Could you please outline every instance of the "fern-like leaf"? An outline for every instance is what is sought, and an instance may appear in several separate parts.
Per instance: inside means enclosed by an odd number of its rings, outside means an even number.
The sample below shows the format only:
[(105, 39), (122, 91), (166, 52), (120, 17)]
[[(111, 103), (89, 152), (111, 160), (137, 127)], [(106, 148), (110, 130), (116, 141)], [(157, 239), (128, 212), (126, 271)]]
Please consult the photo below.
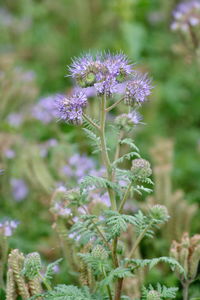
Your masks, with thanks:
[(140, 158), (140, 154), (137, 152), (130, 152), (126, 154), (125, 154), (121, 157), (118, 159), (114, 161), (112, 165), (115, 166), (120, 163), (122, 163), (126, 160), (130, 160), (134, 157)]
[(126, 138), (122, 140), (121, 139), (120, 144), (126, 144), (130, 146), (130, 148), (134, 149), (135, 151), (139, 153), (140, 152), (138, 147), (134, 144), (134, 141), (130, 138)]
[(82, 290), (74, 286), (70, 285), (69, 286), (65, 285), (58, 285), (51, 291), (47, 293), (44, 297), (45, 300), (92, 300), (94, 299), (89, 293), (88, 289), (82, 289)]
[(178, 270), (180, 274), (184, 274), (185, 276), (185, 272), (183, 268), (175, 259), (168, 257), (158, 257), (160, 258), (147, 259), (141, 260), (143, 259), (125, 259), (125, 261), (132, 265), (133, 269), (133, 270), (137, 270), (136, 269), (148, 266), (150, 270), (158, 264), (162, 262), (168, 264), (172, 271), (174, 271), (176, 267), (177, 272)]
[(54, 267), (58, 265), (63, 259), (61, 258), (52, 263), (48, 265), (44, 276), (44, 281), (50, 281), (52, 279), (54, 272)]
[(93, 131), (86, 128), (83, 128), (83, 130), (88, 138), (89, 138), (91, 142), (91, 146), (92, 146), (94, 150), (93, 153), (97, 153), (101, 151), (100, 137), (97, 136)]

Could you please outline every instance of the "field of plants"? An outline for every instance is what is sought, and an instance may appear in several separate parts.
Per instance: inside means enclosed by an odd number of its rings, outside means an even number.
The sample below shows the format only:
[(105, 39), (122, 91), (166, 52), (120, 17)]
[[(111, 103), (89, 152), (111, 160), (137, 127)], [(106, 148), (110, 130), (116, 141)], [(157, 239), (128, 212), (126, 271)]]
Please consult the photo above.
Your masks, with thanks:
[(0, 0), (0, 300), (200, 300), (200, 82), (200, 0), (116, 0)]

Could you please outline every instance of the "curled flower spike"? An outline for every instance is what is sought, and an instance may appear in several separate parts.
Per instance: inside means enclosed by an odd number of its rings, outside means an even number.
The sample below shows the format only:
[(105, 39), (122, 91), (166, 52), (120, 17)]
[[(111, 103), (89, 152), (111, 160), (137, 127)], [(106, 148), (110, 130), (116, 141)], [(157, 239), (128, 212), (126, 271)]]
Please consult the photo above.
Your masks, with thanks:
[(109, 77), (102, 81), (97, 83), (94, 84), (96, 85), (94, 85), (98, 95), (102, 95), (106, 94), (109, 98), (110, 97), (115, 93), (117, 92), (117, 82), (115, 78), (112, 78), (112, 76), (109, 76)]
[(151, 176), (152, 172), (150, 164), (147, 160), (140, 158), (136, 159), (135, 158), (132, 162), (132, 166), (131, 170), (133, 175), (134, 175), (137, 180), (141, 180), (142, 181)]
[(180, 3), (173, 12), (173, 17), (174, 19), (172, 24), (171, 25), (171, 29), (174, 30), (179, 30), (184, 32), (188, 32), (190, 26), (194, 27), (200, 25), (200, 1), (198, 0), (191, 0), (193, 1), (184, 2)]
[(127, 57), (127, 56), (122, 53), (114, 55), (111, 55), (110, 53), (105, 56), (105, 58), (104, 63), (105, 67), (108, 71), (111, 76), (118, 82), (124, 82), (127, 78), (133, 71), (133, 66), (129, 61)]
[(126, 87), (125, 96), (124, 100), (127, 105), (133, 106), (136, 104), (140, 105), (147, 100), (147, 98), (151, 93), (152, 86), (151, 84), (151, 80), (149, 79), (147, 74), (142, 74), (136, 73), (134, 77), (129, 81), (128, 82)]
[(74, 59), (72, 65), (69, 67), (70, 75), (73, 79), (74, 78), (81, 87), (88, 87), (94, 85), (100, 75), (102, 66), (102, 62), (101, 61), (100, 56), (95, 58), (92, 55), (88, 54), (84, 56), (83, 57)]
[(58, 114), (59, 118), (65, 121), (70, 124), (75, 124), (79, 125), (83, 123), (82, 122), (83, 108), (85, 108), (87, 104), (87, 99), (86, 95), (82, 92), (79, 92), (70, 97), (61, 96), (56, 99), (58, 111)]
[(129, 79), (133, 72), (133, 65), (129, 61), (126, 55), (121, 53), (114, 55), (107, 53), (101, 53), (94, 56), (89, 54), (84, 56), (80, 58), (74, 59), (73, 63), (69, 68), (70, 72), (70, 76), (75, 79), (78, 85), (82, 88), (91, 87), (91, 86), (95, 87), (97, 95), (101, 95), (105, 94), (110, 97), (114, 94), (118, 92), (118, 85), (124, 82)]
[(158, 221), (156, 222), (162, 222), (160, 223), (166, 222), (169, 218), (168, 210), (167, 210), (166, 206), (162, 205), (155, 205), (151, 207), (149, 211), (150, 217), (156, 220)]

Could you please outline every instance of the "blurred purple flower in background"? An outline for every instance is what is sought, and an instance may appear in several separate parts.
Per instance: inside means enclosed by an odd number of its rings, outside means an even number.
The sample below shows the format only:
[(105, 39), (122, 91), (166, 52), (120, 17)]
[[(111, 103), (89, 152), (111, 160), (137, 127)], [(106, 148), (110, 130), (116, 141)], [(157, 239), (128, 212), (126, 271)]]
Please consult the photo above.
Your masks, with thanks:
[(55, 98), (56, 100), (57, 95), (52, 95), (47, 97), (46, 97), (39, 100), (39, 102), (34, 105), (32, 109), (31, 114), (34, 118), (40, 121), (45, 124), (47, 124), (51, 122), (56, 119), (58, 115), (57, 112), (57, 108)]
[(27, 185), (23, 179), (12, 178), (10, 181), (12, 192), (13, 197), (17, 202), (21, 201), (26, 198), (29, 192), (28, 186)]
[(23, 120), (23, 115), (20, 113), (12, 113), (8, 115), (7, 120), (10, 126), (18, 128), (16, 127), (18, 127), (22, 124)]
[(52, 148), (58, 145), (58, 141), (57, 140), (52, 138), (53, 139), (50, 139), (43, 143), (39, 145), (40, 151), (40, 156), (42, 157), (46, 157), (50, 148)]
[(5, 149), (4, 152), (5, 157), (8, 159), (13, 159), (16, 155), (15, 151), (11, 149)]
[(83, 156), (77, 153), (72, 156), (69, 159), (66, 165), (62, 168), (62, 172), (68, 177), (70, 177), (76, 180), (80, 183), (81, 179), (85, 176), (87, 175), (100, 176), (104, 173), (105, 173), (105, 169), (103, 168), (97, 170), (95, 162), (92, 158), (90, 158), (83, 154)]
[(184, 32), (190, 31), (189, 30), (191, 25), (191, 27), (192, 27), (200, 25), (200, 1), (198, 0), (193, 0), (191, 1), (183, 2), (177, 5), (176, 9), (173, 12), (173, 17), (174, 19), (171, 25), (171, 29), (174, 30), (180, 30)]
[(8, 237), (12, 235), (14, 230), (16, 229), (19, 223), (20, 222), (18, 222), (14, 220), (5, 220), (7, 221), (0, 222), (0, 234), (4, 235), (4, 236)]

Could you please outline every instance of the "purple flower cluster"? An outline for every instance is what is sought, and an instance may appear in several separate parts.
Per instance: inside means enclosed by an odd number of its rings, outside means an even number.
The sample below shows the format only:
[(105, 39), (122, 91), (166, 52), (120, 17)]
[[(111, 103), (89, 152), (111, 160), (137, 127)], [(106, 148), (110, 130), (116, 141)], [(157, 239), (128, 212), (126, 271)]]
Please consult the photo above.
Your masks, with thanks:
[(0, 234), (2, 234), (2, 235), (7, 237), (11, 236), (13, 232), (17, 227), (19, 223), (19, 222), (12, 220), (11, 221), (7, 220), (6, 221), (0, 222)]
[(40, 121), (45, 124), (48, 124), (57, 118), (57, 107), (55, 101), (56, 96), (55, 95), (51, 95), (53, 96), (50, 96), (40, 99), (38, 103), (34, 105), (34, 106), (32, 109), (31, 115), (36, 119)]
[[(114, 55), (108, 53), (103, 54), (97, 54), (95, 57), (89, 54), (84, 56), (80, 58), (75, 59), (69, 69), (71, 77), (76, 80), (77, 84), (83, 88), (91, 86), (95, 88), (98, 95), (106, 94), (107, 96), (111, 96), (119, 91), (120, 83), (127, 83), (127, 89), (131, 89), (131, 93), (132, 99), (134, 96), (137, 103), (143, 102), (147, 96), (149, 96), (151, 87), (150, 82), (147, 77), (147, 75), (143, 76), (139, 76), (133, 69), (133, 64), (131, 64), (126, 56), (122, 53)], [(143, 89), (140, 93), (139, 89)]]
[(148, 77), (147, 74), (141, 75), (143, 74), (136, 73), (132, 80), (127, 83), (125, 94), (125, 103), (131, 106), (132, 106), (136, 103), (137, 104), (141, 104), (146, 101), (147, 97), (151, 94), (152, 85), (151, 87), (151, 81)]
[[(111, 97), (115, 94), (121, 94), (126, 104), (132, 106), (142, 104), (150, 94), (152, 88), (151, 81), (146, 74), (142, 75), (138, 73), (133, 69), (133, 65), (124, 54), (120, 53), (115, 55), (108, 53), (99, 53), (95, 56), (88, 54), (80, 58), (75, 58), (69, 68), (70, 76), (75, 80), (77, 84), (74, 95), (69, 97), (65, 96), (61, 96), (56, 100), (60, 119), (71, 124), (82, 124), (83, 110), (87, 104), (88, 91), (92, 96), (97, 95), (104, 95)], [(92, 89), (89, 92), (88, 89)]]
[(198, 0), (190, 0), (192, 1), (183, 2), (179, 4), (173, 12), (173, 17), (174, 19), (171, 25), (171, 29), (174, 30), (180, 30), (184, 32), (188, 32), (190, 26), (194, 27), (195, 26), (199, 26), (200, 24), (200, 1)]
[(57, 104), (58, 114), (59, 118), (70, 124), (76, 124), (78, 125), (82, 123), (83, 112), (83, 108), (85, 108), (87, 104), (87, 98), (84, 92), (79, 92), (70, 97), (64, 96), (58, 96), (56, 100)]
[(27, 185), (23, 179), (12, 178), (10, 182), (12, 191), (13, 198), (18, 202), (19, 202), (26, 198), (29, 192), (28, 186)]

